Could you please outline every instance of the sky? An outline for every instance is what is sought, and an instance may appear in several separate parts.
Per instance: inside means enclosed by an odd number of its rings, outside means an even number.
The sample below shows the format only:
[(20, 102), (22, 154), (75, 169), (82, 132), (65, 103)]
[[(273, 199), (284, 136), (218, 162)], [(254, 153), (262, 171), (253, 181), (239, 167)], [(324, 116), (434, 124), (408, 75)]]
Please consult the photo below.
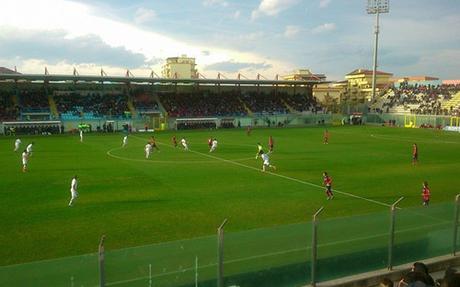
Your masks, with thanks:
[[(367, 0), (144, 0), (0, 0), (0, 66), (14, 68), (23, 73), (43, 73), (46, 66), (50, 74), (72, 74), (74, 66), (80, 74), (99, 75), (101, 68), (109, 75), (124, 75), (128, 68), (134, 76), (149, 76), (152, 70), (159, 75), (166, 58), (184, 55), (196, 58), (198, 72), (207, 78), (216, 78), (219, 72), (229, 78), (235, 78), (239, 73), (248, 78), (255, 78), (258, 74), (268, 79), (287, 74), (296, 69), (306, 68), (315, 73), (326, 74), (329, 80), (342, 80), (346, 74), (358, 68), (372, 69), (374, 16), (366, 13)], [(380, 16), (379, 61), (379, 70), (392, 73), (396, 76), (425, 75), (439, 77), (443, 79), (460, 79), (460, 0), (390, 0), (390, 12)]]

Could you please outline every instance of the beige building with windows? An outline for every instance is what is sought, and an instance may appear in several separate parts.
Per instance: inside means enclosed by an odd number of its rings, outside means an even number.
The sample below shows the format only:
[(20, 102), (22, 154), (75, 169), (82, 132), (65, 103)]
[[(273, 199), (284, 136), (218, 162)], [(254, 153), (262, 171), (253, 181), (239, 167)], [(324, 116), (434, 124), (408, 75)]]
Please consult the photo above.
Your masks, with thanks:
[[(373, 71), (364, 69), (356, 69), (350, 73), (345, 76), (347, 81), (347, 85), (346, 90), (342, 99), (344, 101), (349, 101), (359, 103), (364, 103), (365, 100), (369, 100), (372, 95), (372, 83)], [(380, 71), (376, 71), (376, 93), (377, 93), (386, 87), (391, 83), (391, 79), (393, 74)]]
[(198, 73), (196, 67), (195, 58), (187, 57), (186, 55), (182, 55), (179, 57), (171, 57), (166, 59), (166, 63), (163, 67), (162, 72), (162, 77), (172, 79), (193, 79), (198, 78)]
[(327, 77), (323, 74), (316, 74), (312, 73), (309, 69), (299, 69), (294, 71), (290, 74), (283, 76), (282, 77), (283, 80), (316, 80), (325, 81)]

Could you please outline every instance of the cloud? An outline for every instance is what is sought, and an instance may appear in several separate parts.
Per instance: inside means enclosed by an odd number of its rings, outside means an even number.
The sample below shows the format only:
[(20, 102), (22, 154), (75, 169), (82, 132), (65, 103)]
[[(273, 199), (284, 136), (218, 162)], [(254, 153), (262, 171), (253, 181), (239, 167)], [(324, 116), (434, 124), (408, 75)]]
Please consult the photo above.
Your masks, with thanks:
[(65, 33), (61, 31), (33, 31), (35, 32), (13, 29), (8, 31), (4, 30), (0, 34), (0, 41), (2, 44), (0, 47), (0, 58), (35, 59), (45, 60), (49, 63), (65, 62), (70, 63), (90, 63), (100, 65), (112, 65), (129, 68), (140, 67), (146, 63), (146, 57), (142, 54), (129, 51), (123, 47), (112, 47), (103, 42), (101, 38), (95, 35), (90, 34), (70, 39), (65, 38)]
[(141, 24), (150, 22), (156, 18), (156, 13), (154, 10), (146, 8), (141, 7), (136, 10), (134, 21), (137, 24)]
[(285, 27), (284, 36), (287, 38), (292, 38), (296, 36), (300, 32), (300, 28), (299, 26), (289, 25)]
[(310, 31), (314, 34), (319, 34), (334, 31), (336, 28), (336, 24), (334, 23), (325, 23), (315, 27)]
[[(151, 29), (143, 28), (115, 17), (111, 17), (98, 10), (93, 6), (83, 3), (64, 0), (47, 0), (47, 6), (38, 1), (23, 0), (5, 1), (0, 12), (0, 35), (7, 35), (7, 30), (15, 29), (16, 31), (8, 34), (28, 35), (29, 39), (22, 39), (28, 44), (18, 45), (19, 38), (13, 48), (2, 45), (10, 40), (7, 36), (0, 46), (13, 58), (0, 57), (0, 61), (11, 63), (8, 59), (15, 59), (14, 63), (25, 63), (25, 59), (42, 59), (49, 67), (54, 63), (53, 70), (67, 71), (68, 65), (81, 65), (88, 64), (88, 67), (102, 65), (107, 73), (115, 75), (127, 67), (132, 71), (136, 69), (143, 69), (146, 65), (157, 64), (149, 67), (158, 72), (161, 68), (160, 61), (150, 59), (157, 58), (164, 59), (168, 57), (186, 54), (197, 59), (198, 69), (203, 72), (202, 67), (216, 63), (234, 60), (241, 63), (264, 63), (273, 67), (265, 72), (276, 74), (281, 70), (294, 68), (291, 63), (261, 55), (259, 51), (231, 49), (229, 45), (218, 43), (213, 46), (206, 43), (190, 42), (159, 33)], [(43, 67), (38, 69), (39, 64), (29, 66), (22, 71), (42, 73)], [(40, 41), (39, 37), (44, 30), (49, 37)], [(202, 54), (203, 49), (209, 51), (211, 55), (207, 56)], [(48, 35), (52, 33), (57, 33), (52, 38)], [(79, 49), (71, 48), (75, 44)], [(29, 35), (38, 35), (35, 38)]]
[(300, 0), (261, 0), (261, 2), (256, 10), (253, 10), (251, 15), (251, 19), (255, 19), (263, 15), (270, 16), (275, 16), (281, 12), (293, 6), (298, 3), (299, 3)]
[(331, 1), (332, 0), (320, 0), (319, 6), (320, 8), (324, 8), (328, 7)]
[(238, 10), (236, 11), (232, 14), (232, 18), (235, 19), (239, 19), (241, 14), (242, 13)]
[(228, 6), (228, 2), (224, 0), (205, 0), (201, 3), (205, 6), (210, 6), (219, 5), (223, 7), (227, 7)]
[(238, 72), (242, 70), (265, 70), (271, 68), (272, 66), (271, 64), (263, 63), (238, 62), (232, 60), (229, 61), (215, 63), (207, 66), (206, 67), (207, 70), (221, 71), (228, 72)]

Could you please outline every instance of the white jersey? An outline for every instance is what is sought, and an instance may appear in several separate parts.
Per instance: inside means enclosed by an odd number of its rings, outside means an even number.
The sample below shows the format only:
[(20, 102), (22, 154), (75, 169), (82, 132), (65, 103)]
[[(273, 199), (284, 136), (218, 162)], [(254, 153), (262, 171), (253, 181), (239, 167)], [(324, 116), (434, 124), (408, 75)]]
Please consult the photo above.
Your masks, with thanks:
[(78, 184), (78, 182), (76, 178), (73, 178), (71, 182), (71, 192), (77, 192)]
[(33, 150), (33, 145), (31, 144), (29, 144), (26, 149), (27, 153), (31, 153)]
[(22, 161), (23, 165), (26, 165), (28, 160), (28, 154), (27, 152), (23, 152), (22, 155)]
[(18, 150), (21, 143), (22, 143), (20, 139), (16, 139), (15, 142), (15, 146), (14, 151), (17, 151)]
[(269, 161), (269, 157), (268, 155), (264, 153), (264, 154), (261, 155), (263, 162), (264, 165), (270, 165)]
[(152, 150), (152, 148), (151, 144), (146, 144), (145, 149), (146, 152), (151, 152)]
[(184, 147), (185, 145), (186, 147), (187, 143), (185, 139), (181, 139), (181, 143)]
[(128, 136), (124, 136), (123, 140), (123, 144), (126, 145), (128, 140)]
[(211, 148), (209, 152), (211, 152), (215, 151), (215, 150), (217, 147), (217, 140), (214, 140), (213, 139)]

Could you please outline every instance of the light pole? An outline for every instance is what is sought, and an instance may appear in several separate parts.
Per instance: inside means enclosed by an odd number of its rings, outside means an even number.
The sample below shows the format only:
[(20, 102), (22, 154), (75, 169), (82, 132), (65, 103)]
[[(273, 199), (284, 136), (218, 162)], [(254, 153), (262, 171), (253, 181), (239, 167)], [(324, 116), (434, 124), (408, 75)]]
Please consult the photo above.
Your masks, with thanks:
[(375, 14), (376, 16), (374, 31), (375, 37), (374, 45), (373, 64), (372, 90), (372, 95), (370, 100), (375, 100), (376, 82), (376, 78), (378, 47), (379, 24), (379, 15), (382, 13), (389, 13), (389, 0), (368, 0), (367, 9), (366, 9), (368, 14)]

